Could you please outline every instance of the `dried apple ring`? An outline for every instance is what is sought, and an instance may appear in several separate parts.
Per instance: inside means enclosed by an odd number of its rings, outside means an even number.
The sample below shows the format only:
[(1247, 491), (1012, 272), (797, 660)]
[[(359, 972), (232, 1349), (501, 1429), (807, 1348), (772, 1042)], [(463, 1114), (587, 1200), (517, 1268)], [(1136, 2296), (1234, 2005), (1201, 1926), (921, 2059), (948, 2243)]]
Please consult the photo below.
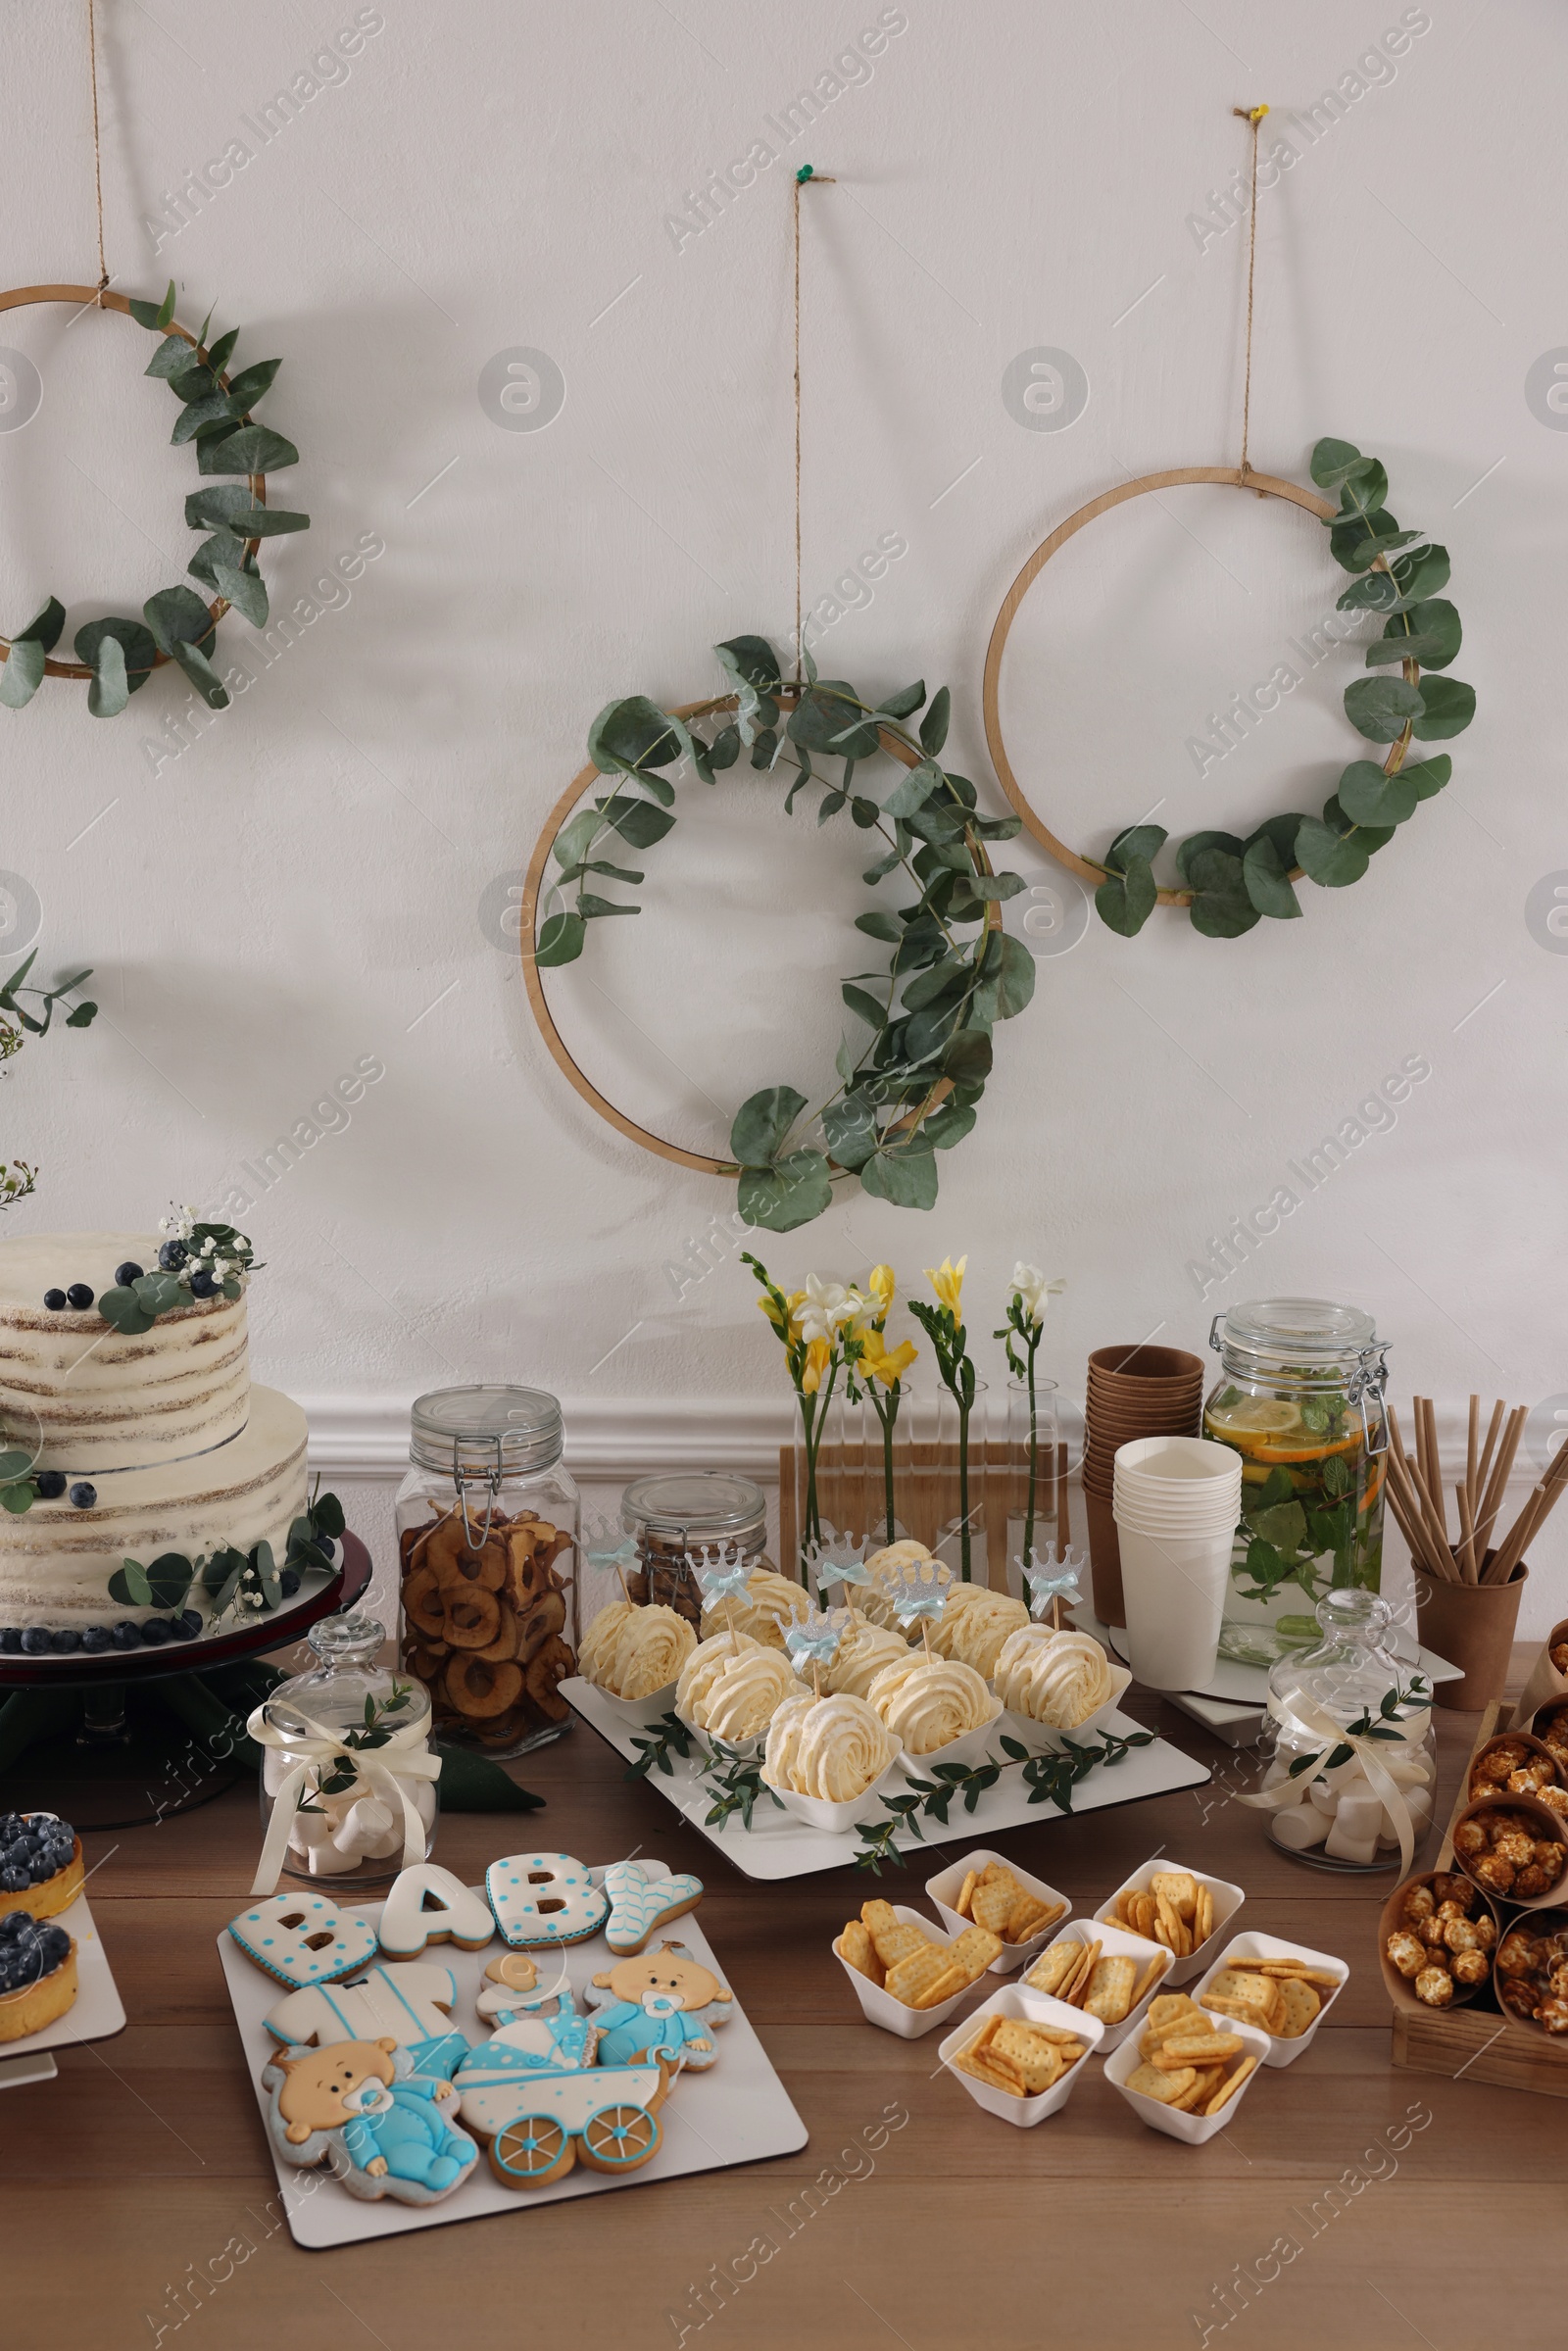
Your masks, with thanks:
[(454, 1658), (446, 1670), (445, 1687), (450, 1702), (465, 1716), (479, 1720), (503, 1714), (517, 1702), (523, 1688), (522, 1672), (514, 1662), (491, 1663), (470, 1654)]
[(564, 1632), (566, 1620), (565, 1602), (560, 1592), (550, 1591), (540, 1594), (520, 1620), (515, 1654), (525, 1663), (531, 1660), (551, 1636)]
[(500, 1621), (498, 1632), (492, 1641), (477, 1651), (478, 1655), (487, 1661), (498, 1662), (512, 1659), (519, 1655), (517, 1621), (510, 1602), (503, 1598), (498, 1598), (496, 1603), (499, 1611)]
[(567, 1702), (560, 1697), (558, 1685), (575, 1672), (575, 1660), (571, 1650), (560, 1637), (551, 1636), (527, 1667), (525, 1682), (528, 1697), (546, 1719), (555, 1722), (566, 1720), (569, 1710)]
[(457, 1648), (472, 1651), (487, 1648), (495, 1640), (501, 1625), (500, 1602), (494, 1593), (476, 1587), (458, 1593), (448, 1592), (442, 1630), (445, 1638)]
[(421, 1566), (409, 1577), (404, 1586), (402, 1595), (405, 1614), (418, 1630), (433, 1638), (442, 1638), (444, 1613), (440, 1590), (434, 1570), (428, 1566)]

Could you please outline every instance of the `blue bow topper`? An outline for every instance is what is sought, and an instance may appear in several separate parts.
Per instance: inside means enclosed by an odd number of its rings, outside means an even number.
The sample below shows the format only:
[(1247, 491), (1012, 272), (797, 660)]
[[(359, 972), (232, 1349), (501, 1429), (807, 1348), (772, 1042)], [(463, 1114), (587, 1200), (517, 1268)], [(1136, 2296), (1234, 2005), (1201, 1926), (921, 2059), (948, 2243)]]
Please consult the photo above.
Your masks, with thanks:
[(1088, 1555), (1069, 1546), (1059, 1554), (1054, 1542), (1046, 1546), (1044, 1556), (1032, 1545), (1027, 1560), (1015, 1559), (1029, 1590), (1031, 1616), (1040, 1617), (1055, 1598), (1066, 1598), (1075, 1603), (1080, 1597), (1079, 1583), (1083, 1570), (1088, 1564)]
[(835, 1582), (851, 1586), (867, 1586), (872, 1580), (863, 1563), (871, 1546), (870, 1538), (841, 1534), (824, 1520), (821, 1540), (814, 1540), (805, 1547), (805, 1557), (808, 1572), (819, 1592)]
[(740, 1545), (704, 1546), (685, 1554), (686, 1563), (695, 1575), (705, 1598), (710, 1603), (747, 1597), (751, 1569)]
[(908, 1561), (901, 1566), (889, 1595), (892, 1610), (901, 1625), (906, 1626), (921, 1618), (937, 1618), (942, 1614), (949, 1586), (940, 1579), (935, 1561)]
[(611, 1576), (640, 1569), (641, 1555), (636, 1539), (626, 1535), (615, 1521), (606, 1519), (591, 1523), (588, 1530), (589, 1542), (584, 1554), (587, 1563)]
[(787, 1628), (784, 1635), (786, 1647), (798, 1667), (808, 1664), (829, 1665), (836, 1654), (842, 1638), (841, 1625), (833, 1619), (847, 1620), (849, 1613), (846, 1609), (824, 1614), (812, 1613), (803, 1622)]

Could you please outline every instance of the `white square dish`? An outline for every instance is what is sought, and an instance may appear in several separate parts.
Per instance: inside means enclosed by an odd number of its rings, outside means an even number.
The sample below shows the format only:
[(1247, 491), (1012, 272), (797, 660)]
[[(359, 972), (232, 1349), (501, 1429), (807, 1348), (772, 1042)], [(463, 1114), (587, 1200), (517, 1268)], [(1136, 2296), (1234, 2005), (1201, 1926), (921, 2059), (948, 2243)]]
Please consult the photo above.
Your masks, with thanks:
[(925, 1891), (941, 1916), (945, 1928), (955, 1936), (974, 1922), (959, 1915), (954, 1906), (970, 1870), (980, 1874), (991, 1862), (1004, 1866), (1030, 1894), (1054, 1906), (1064, 1905), (1035, 1935), (1015, 1945), (1005, 1945), (988, 1972), (1005, 1976), (1030, 1963), (1071, 1917), (1072, 1905), (1069, 1897), (998, 1852), (978, 1847), (926, 1881)]
[(1183, 1860), (1162, 1854), (1154, 1857), (1127, 1877), (1094, 1915), (1098, 1922), (1109, 1921), (1122, 1892), (1148, 1892), (1153, 1874), (1182, 1871), (1209, 1889), (1213, 1897), (1214, 1927), (1210, 1935), (1189, 1956), (1175, 1960), (1164, 1981), (1169, 1988), (1184, 1985), (1210, 1966), (1221, 1939), (1246, 1900), (1245, 1888), (1199, 1870)]
[[(1020, 2128), (1032, 2128), (1059, 2110), (1066, 2102), (1090, 2059), (1101, 2046), (1103, 2030), (1100, 2021), (1045, 1994), (1030, 1991), (1026, 1986), (1006, 1984), (997, 1990), (939, 2045), (939, 2056), (949, 2071), (980, 2107)], [(997, 2014), (1077, 2033), (1086, 2044), (1085, 2054), (1073, 2063), (1049, 2089), (1030, 2097), (1020, 2097), (983, 2082), (954, 2062), (972, 2041), (989, 2016)]]
[(1082, 1722), (1064, 1729), (1044, 1724), (1011, 1708), (1005, 1708), (1002, 1727), (1035, 1751), (1063, 1751), (1068, 1740), (1086, 1745), (1097, 1737), (1102, 1727), (1117, 1709), (1133, 1680), (1131, 1669), (1111, 1659), (1109, 1664), (1112, 1686), (1111, 1694)]
[[(837, 1949), (834, 1936), (834, 1955), (854, 1987), (867, 2021), (902, 2037), (914, 2039), (948, 2022), (975, 1986), (968, 1984), (928, 2010), (907, 2007), (848, 1963)], [(946, 1947), (955, 1939), (910, 1907), (894, 1905), (898, 1922), (918, 1927), (933, 1942)]]
[(1289, 2039), (1269, 2034), (1265, 2063), (1276, 2070), (1291, 2065), (1306, 2050), (1350, 1973), (1348, 1965), (1334, 1955), (1291, 1942), (1257, 1931), (1249, 1931), (1231, 1938), (1194, 1990), (1193, 1997), (1201, 2005), (1202, 1994), (1222, 1969), (1261, 1959), (1295, 1959), (1304, 1961), (1339, 1979), (1334, 1992), (1318, 1986), (1319, 2012), (1303, 2033)]
[(916, 1754), (906, 1748), (902, 1758), (906, 1777), (925, 1777), (936, 1767), (942, 1765), (973, 1765), (986, 1759), (1004, 1711), (1000, 1700), (992, 1693), (993, 1710), (986, 1719), (944, 1746), (924, 1754)]
[[(1110, 1923), (1076, 1920), (1064, 1926), (1047, 1938), (1046, 1949), (1065, 1940), (1082, 1945), (1101, 1942), (1101, 1957), (1124, 1956), (1135, 1960), (1142, 1973), (1155, 1956), (1170, 1959), (1163, 1946), (1155, 1944)], [(1151, 1999), (1171, 1986), (1171, 1972), (1168, 1965), (1148, 1986), (1124, 2019), (1116, 2024), (1101, 2024), (1101, 2052), (1107, 2054), (1143, 2025)], [(1052, 1996), (1023, 1982), (1018, 1987), (1037, 1998)], [(1076, 2007), (1070, 2008), (1073, 2015), (1081, 2013)]]
[(1260, 2061), (1220, 2111), (1212, 2116), (1178, 2112), (1128, 2086), (1129, 2076), (1143, 2063), (1136, 2040), (1125, 2041), (1105, 2062), (1104, 2075), (1147, 2126), (1191, 2145), (1201, 2145), (1229, 2127), (1261, 2073), (1267, 2056), (1268, 2035), (1249, 2025), (1226, 2025), (1245, 2043), (1245, 2051)]
[(763, 1774), (762, 1783), (784, 1808), (808, 1827), (834, 1835), (852, 1834), (860, 1822), (876, 1821), (881, 1817), (877, 1799), (898, 1768), (903, 1756), (902, 1742), (893, 1737), (894, 1754), (881, 1774), (857, 1798), (841, 1801), (826, 1800), (776, 1786)]

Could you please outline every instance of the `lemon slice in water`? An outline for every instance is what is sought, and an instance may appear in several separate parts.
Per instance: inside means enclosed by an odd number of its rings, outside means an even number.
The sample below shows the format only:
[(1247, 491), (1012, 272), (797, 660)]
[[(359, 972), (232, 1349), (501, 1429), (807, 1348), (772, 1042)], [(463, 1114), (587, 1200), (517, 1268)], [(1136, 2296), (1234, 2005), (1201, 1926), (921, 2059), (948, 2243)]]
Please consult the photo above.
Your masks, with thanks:
[(1245, 1396), (1228, 1404), (1210, 1404), (1205, 1415), (1209, 1426), (1221, 1436), (1249, 1436), (1279, 1435), (1299, 1425), (1297, 1405), (1282, 1399)]

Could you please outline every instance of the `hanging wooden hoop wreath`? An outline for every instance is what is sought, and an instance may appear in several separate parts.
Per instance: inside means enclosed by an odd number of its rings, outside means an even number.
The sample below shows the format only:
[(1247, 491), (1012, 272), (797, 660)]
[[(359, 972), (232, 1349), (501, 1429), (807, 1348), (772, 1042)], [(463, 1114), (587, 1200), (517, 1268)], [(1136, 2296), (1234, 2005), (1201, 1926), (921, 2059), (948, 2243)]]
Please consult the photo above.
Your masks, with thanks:
[[(1331, 502), (1291, 481), (1237, 467), (1182, 467), (1151, 474), (1122, 484), (1095, 498), (1063, 521), (1029, 557), (1006, 593), (993, 628), (985, 662), (983, 686), (984, 728), (993, 762), (1004, 793), (1028, 832), (1058, 861), (1093, 887), (1104, 881), (1104, 866), (1092, 863), (1058, 838), (1035, 810), (1015, 773), (1007, 754), (1000, 715), (1000, 680), (1004, 654), (1017, 613), (1030, 587), (1052, 558), (1085, 527), (1120, 505), (1166, 488), (1195, 484), (1211, 484), (1248, 490), (1261, 497), (1276, 497), (1306, 512), (1324, 523), (1338, 512)], [(1157, 904), (1190, 907), (1196, 891), (1160, 888)], [(1290, 879), (1300, 878), (1301, 868), (1292, 867)]]
[[(268, 615), (266, 593), (254, 565), (262, 536), (306, 527), (308, 516), (273, 513), (265, 533), (235, 537), (221, 517), (226, 505), (233, 518), (267, 510), (268, 479), (264, 471), (215, 476), (204, 467), (202, 486), (186, 504), (202, 498), (210, 513), (190, 527), (214, 533), (207, 546), (233, 570), (236, 593), (244, 592), (253, 625), (265, 627)], [(80, 309), (108, 309), (146, 324), (146, 314), (157, 312), (156, 331), (190, 347), (193, 368), (208, 369), (218, 400), (227, 401), (236, 380), (259, 400), (278, 363), (266, 363), (233, 378), (220, 367), (209, 369), (210, 354), (197, 335), (156, 306), (102, 287), (40, 284), (0, 293), (0, 312), (46, 304), (68, 304)], [(132, 691), (154, 669), (177, 661), (212, 708), (223, 708), (229, 699), (198, 649), (210, 643), (217, 624), (235, 605), (220, 592), (207, 602), (182, 586), (161, 594), (188, 600), (186, 618), (169, 612), (162, 627), (172, 649), (166, 650), (152, 630), (117, 618), (110, 626), (141, 628), (154, 648), (149, 661), (128, 671)], [(104, 685), (99, 667), (82, 661), (56, 660), (49, 653), (13, 705), (21, 708), (41, 675)], [(294, 464), (299, 454), (289, 442), (254, 424), (247, 405), (234, 416), (220, 421), (220, 437), (247, 430), (272, 450), (274, 463)], [(42, 613), (24, 637), (0, 638), (0, 665), (9, 662), (16, 648), (30, 637), (52, 648), (65, 616), (53, 600), (44, 612), (57, 615), (46, 632)], [(101, 713), (114, 714), (124, 703), (118, 699)], [(205, 606), (207, 625), (198, 625), (196, 612)], [(233, 335), (220, 339), (231, 353)], [(200, 452), (201, 436), (193, 436), (192, 446)]]
[[(611, 781), (591, 762), (579, 770), (552, 809), (538, 837), (526, 870), (518, 925), (523, 979), (534, 1018), (551, 1057), (582, 1100), (624, 1138), (672, 1163), (705, 1174), (731, 1178), (739, 1173), (739, 1162), (689, 1151), (659, 1136), (627, 1117), (595, 1086), (572, 1057), (553, 1018), (535, 959), (539, 897), (552, 848), (573, 810), (589, 792)], [(729, 695), (676, 708), (670, 714), (685, 721), (735, 712), (738, 697)], [(881, 747), (909, 769), (920, 763), (918, 755), (890, 733), (882, 732)], [(784, 709), (793, 709), (802, 689), (788, 681), (772, 690)]]

